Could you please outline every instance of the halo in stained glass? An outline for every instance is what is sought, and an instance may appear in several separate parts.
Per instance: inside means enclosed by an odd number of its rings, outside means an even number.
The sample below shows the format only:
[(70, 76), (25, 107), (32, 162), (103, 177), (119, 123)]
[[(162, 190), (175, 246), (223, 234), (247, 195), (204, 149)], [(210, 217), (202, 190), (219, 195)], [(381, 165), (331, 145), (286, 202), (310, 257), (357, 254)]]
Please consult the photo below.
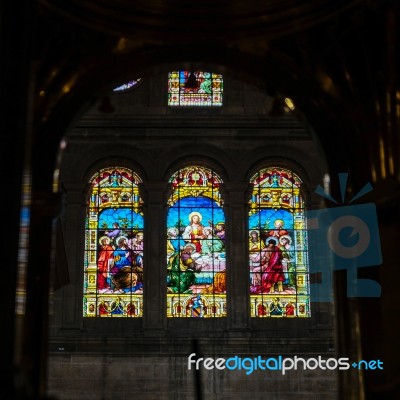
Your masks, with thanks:
[(223, 102), (223, 78), (221, 74), (216, 74), (211, 72), (197, 71), (173, 71), (168, 73), (168, 106), (222, 106)]
[(271, 167), (258, 171), (251, 179), (253, 190), (250, 202), (249, 223), (249, 257), (251, 317), (310, 317), (310, 309), (307, 238), (304, 202), (300, 193), (301, 179), (291, 171), (283, 168)]
[(180, 169), (171, 177), (172, 193), (168, 201), (167, 228), (167, 317), (191, 317), (195, 318), (220, 317), (226, 317), (226, 264), (225, 241), (225, 217), (219, 190), (221, 180), (215, 172), (207, 168), (196, 166), (191, 166)]

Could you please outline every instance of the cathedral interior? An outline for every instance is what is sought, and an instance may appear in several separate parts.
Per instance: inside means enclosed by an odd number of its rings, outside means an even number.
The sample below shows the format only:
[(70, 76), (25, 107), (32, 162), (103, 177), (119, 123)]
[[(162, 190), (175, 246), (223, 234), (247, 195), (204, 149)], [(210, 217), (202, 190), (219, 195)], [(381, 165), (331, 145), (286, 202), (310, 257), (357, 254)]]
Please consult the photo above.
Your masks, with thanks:
[[(396, 281), (400, 276), (397, 248), (400, 222), (400, 73), (400, 3), (394, 0), (271, 0), (183, 2), (108, 0), (79, 1), (41, 0), (14, 2), (8, 0), (0, 3), (0, 61), (2, 143), (1, 150), (2, 175), (9, 195), (2, 236), (9, 272), (0, 295), (6, 313), (1, 362), (0, 399), (126, 399), (135, 396), (144, 399), (383, 399), (400, 398), (400, 348), (397, 344), (400, 319), (397, 313)], [(294, 311), (286, 304), (286, 318), (254, 305), (258, 291), (249, 283), (249, 204), (274, 201), (272, 188), (261, 201), (250, 189), (273, 169), (292, 172), (296, 195), (282, 196), (282, 202), (304, 203), (304, 210), (361, 210), (362, 205), (376, 208), (378, 225), (370, 234), (372, 252), (350, 268), (339, 267), (332, 271), (332, 300), (318, 299), (312, 288), (321, 282), (321, 273), (308, 274), (312, 295), (301, 300)], [(206, 311), (222, 318), (178, 318), (196, 303), (172, 305), (172, 275), (166, 267), (166, 226), (176, 183), (190, 166), (196, 166), (195, 185), (201, 171), (212, 171), (202, 186), (212, 185), (214, 222), (226, 228), (226, 272), (217, 291), (214, 279), (213, 296), (222, 306), (209, 305)], [(91, 205), (95, 183), (111, 182), (114, 175), (126, 181), (130, 170), (137, 179), (129, 195), (145, 217), (142, 233), (144, 268), (134, 275), (144, 289), (133, 296), (141, 305), (127, 318), (104, 318), (108, 311), (91, 304), (90, 282), (102, 279), (90, 263)], [(188, 368), (188, 356), (194, 353), (202, 358), (275, 356), (367, 360), (361, 367), (344, 370), (310, 368), (281, 372)], [(223, 80), (222, 101), (216, 105), (172, 105), (171, 71), (207, 71)], [(379, 284), (379, 292), (351, 292), (350, 286), (362, 280)], [(183, 237), (191, 224), (201, 224), (201, 215), (192, 208), (189, 221), (185, 213)], [(94, 245), (108, 234), (107, 225), (96, 230)], [(114, 89), (134, 80), (134, 87), (119, 92)], [(272, 284), (278, 294), (282, 289), (275, 280)], [(108, 286), (104, 283), (103, 296), (107, 301)], [(214, 210), (221, 197), (224, 201), (219, 210)], [(116, 193), (109, 183), (106, 193)], [(115, 204), (107, 196), (104, 204)]]

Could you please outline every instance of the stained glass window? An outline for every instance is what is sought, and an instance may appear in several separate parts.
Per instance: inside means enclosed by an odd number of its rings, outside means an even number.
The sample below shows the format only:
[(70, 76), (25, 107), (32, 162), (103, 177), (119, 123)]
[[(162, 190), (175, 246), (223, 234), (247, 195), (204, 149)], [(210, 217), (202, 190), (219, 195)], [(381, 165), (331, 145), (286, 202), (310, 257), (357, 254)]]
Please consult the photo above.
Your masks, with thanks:
[(253, 188), (249, 216), (249, 256), (251, 317), (310, 317), (308, 262), (306, 225), (304, 210), (304, 202), (300, 193), (301, 179), (291, 171), (281, 168), (272, 167), (261, 170), (251, 178)]
[(143, 79), (139, 78), (138, 79), (127, 82), (113, 89), (114, 92), (121, 92), (126, 91), (133, 88), (138, 85), (141, 81)]
[(130, 170), (122, 167), (114, 167), (107, 169), (103, 169), (94, 175), (90, 181), (90, 195), (88, 201), (85, 234), (83, 317), (142, 317), (143, 307), (143, 222), (142, 204), (138, 187), (141, 179)]
[(226, 317), (226, 264), (225, 241), (225, 219), (219, 187), (222, 181), (214, 171), (200, 166), (190, 166), (177, 171), (170, 180), (172, 187), (172, 193), (168, 201), (167, 228), (167, 317)]
[(222, 106), (223, 92), (223, 80), (222, 75), (209, 72), (197, 71), (173, 71), (168, 74), (168, 106)]

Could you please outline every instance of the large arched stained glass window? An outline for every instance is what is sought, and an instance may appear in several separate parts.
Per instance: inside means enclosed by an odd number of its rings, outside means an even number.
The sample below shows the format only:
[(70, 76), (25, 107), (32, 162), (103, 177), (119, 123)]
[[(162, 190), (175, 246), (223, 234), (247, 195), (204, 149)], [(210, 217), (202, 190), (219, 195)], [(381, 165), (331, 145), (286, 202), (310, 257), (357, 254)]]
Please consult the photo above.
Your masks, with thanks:
[(300, 178), (291, 171), (281, 168), (270, 167), (259, 171), (251, 180), (253, 191), (250, 203), (249, 224), (249, 253), (251, 317), (310, 317), (307, 243), (306, 224), (304, 212), (304, 202), (300, 193)]
[(172, 187), (172, 193), (168, 201), (167, 230), (167, 317), (226, 317), (226, 283), (225, 218), (219, 188), (222, 181), (214, 171), (200, 166), (190, 166), (177, 171), (170, 180)]
[(93, 176), (90, 182), (90, 193), (86, 219), (85, 240), (83, 317), (141, 317), (143, 308), (143, 221), (142, 206), (138, 186), (140, 178), (130, 170), (122, 167), (115, 167), (101, 170)]
[(168, 74), (168, 106), (222, 106), (223, 90), (223, 80), (222, 75), (209, 72), (199, 71), (173, 71)]

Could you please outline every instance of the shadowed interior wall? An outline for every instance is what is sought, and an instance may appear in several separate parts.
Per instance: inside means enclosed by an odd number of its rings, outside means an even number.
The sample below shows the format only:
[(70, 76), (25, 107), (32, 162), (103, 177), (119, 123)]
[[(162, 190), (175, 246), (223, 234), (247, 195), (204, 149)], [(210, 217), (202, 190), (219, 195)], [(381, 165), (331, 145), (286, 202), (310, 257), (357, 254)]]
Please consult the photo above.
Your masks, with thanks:
[[(247, 357), (288, 355), (308, 358), (317, 355), (327, 358), (335, 356), (332, 304), (311, 303), (311, 318), (249, 318), (247, 233), (249, 178), (262, 166), (276, 165), (292, 169), (303, 179), (303, 191), (307, 208), (318, 208), (322, 201), (313, 192), (326, 172), (326, 161), (316, 138), (281, 102), (277, 108), (273, 98), (254, 87), (226, 76), (224, 86), (224, 106), (216, 108), (173, 108), (167, 106), (167, 74), (160, 74), (144, 80), (142, 84), (130, 92), (109, 95), (112, 113), (99, 112), (100, 103), (93, 106), (68, 133), (60, 164), (60, 186), (63, 192), (64, 204), (61, 220), (67, 263), (69, 280), (53, 294), (49, 366), (49, 393), (60, 399), (123, 399), (138, 395), (142, 398), (187, 399), (204, 398), (227, 399), (295, 398), (299, 399), (336, 398), (337, 378), (335, 371), (293, 371), (284, 378), (279, 371), (256, 371), (248, 376), (244, 371), (188, 370), (187, 357), (193, 352), (203, 357)], [(148, 248), (145, 272), (147, 276), (144, 293), (144, 318), (82, 318), (84, 231), (88, 181), (94, 170), (111, 165), (123, 165), (131, 168), (142, 177), (146, 214), (156, 202), (165, 218), (168, 177), (180, 166), (200, 163), (214, 168), (223, 179), (227, 228), (227, 257), (232, 259), (228, 277), (228, 318), (207, 319), (166, 318), (165, 251), (165, 227), (161, 221), (153, 218), (145, 227), (145, 242), (152, 243), (159, 237), (159, 249)], [(57, 276), (66, 276), (65, 271), (58, 271)]]

